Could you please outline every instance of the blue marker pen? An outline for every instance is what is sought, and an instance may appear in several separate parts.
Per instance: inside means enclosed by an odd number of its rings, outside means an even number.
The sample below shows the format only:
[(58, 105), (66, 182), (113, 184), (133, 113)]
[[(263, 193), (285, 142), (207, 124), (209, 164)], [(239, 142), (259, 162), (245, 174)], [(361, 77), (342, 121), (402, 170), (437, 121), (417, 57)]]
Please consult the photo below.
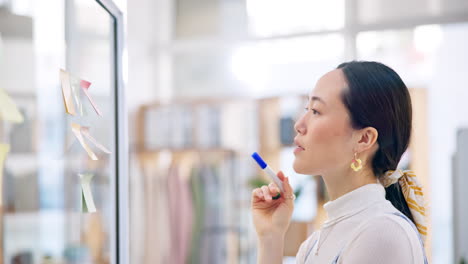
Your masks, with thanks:
[[(282, 181), (278, 178), (277, 174), (268, 166), (257, 152), (252, 153), (252, 157), (258, 164), (262, 169), (278, 187), (281, 191), (282, 192), (284, 193), (284, 189)], [(278, 196), (273, 197), (273, 199), (278, 199), (280, 196), (280, 194), (276, 195)]]

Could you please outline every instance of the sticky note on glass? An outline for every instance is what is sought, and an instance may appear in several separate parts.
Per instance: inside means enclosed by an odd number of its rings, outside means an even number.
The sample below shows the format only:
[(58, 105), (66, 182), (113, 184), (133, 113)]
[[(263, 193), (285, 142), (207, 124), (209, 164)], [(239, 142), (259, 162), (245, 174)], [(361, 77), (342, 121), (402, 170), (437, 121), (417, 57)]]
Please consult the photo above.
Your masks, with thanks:
[(82, 204), (81, 208), (82, 212), (87, 213), (92, 213), (96, 212), (96, 209), (90, 186), (91, 181), (94, 175), (89, 173), (87, 174), (78, 174), (80, 178), (81, 190), (81, 200)]
[(82, 146), (88, 154), (89, 157), (93, 160), (98, 160), (97, 156), (95, 154), (91, 148), (89, 146), (84, 139), (86, 138), (89, 141), (102, 151), (107, 154), (110, 154), (111, 152), (90, 135), (89, 131), (89, 127), (83, 127), (78, 124), (74, 123), (71, 124), (71, 125), (73, 133)]
[(81, 80), (80, 83), (81, 88), (84, 93), (87, 97), (89, 101), (92, 105), (94, 109), (99, 116), (103, 116), (102, 115), (100, 111), (95, 103), (91, 97), (88, 90), (91, 84), (90, 82), (83, 80)]
[(98, 160), (98, 158), (92, 150), (85, 141), (82, 134), (81, 133), (81, 126), (77, 124), (73, 123), (71, 125), (72, 131), (76, 138), (80, 143), (83, 148), (87, 153), (89, 157), (93, 160)]
[(103, 116), (101, 112), (94, 101), (89, 93), (89, 89), (91, 82), (81, 79), (77, 77), (62, 69), (60, 69), (60, 75), (62, 90), (63, 97), (65, 108), (67, 113), (72, 115), (76, 115), (76, 110), (75, 105), (78, 109), (80, 116), (82, 116), (84, 112), (83, 103), (81, 99), (81, 92), (86, 96), (94, 109), (99, 116)]
[(63, 99), (65, 107), (66, 112), (71, 115), (76, 115), (75, 105), (74, 105), (71, 85), (70, 74), (66, 71), (62, 69), (60, 69), (60, 76), (62, 91)]
[(80, 79), (76, 77), (71, 74), (69, 74), (70, 84), (72, 97), (74, 100), (75, 105), (80, 116), (83, 116), (83, 106), (81, 98), (81, 89), (80, 87), (81, 79)]
[[(10, 146), (8, 144), (4, 144), (0, 143), (0, 190), (3, 190), (3, 173), (4, 163), (6, 156), (10, 150)], [(0, 206), (3, 204), (2, 197), (0, 194)]]
[(86, 137), (86, 138), (98, 148), (102, 151), (107, 154), (109, 154), (111, 153), (110, 150), (109, 150), (101, 144), (89, 134), (89, 127), (81, 127), (81, 134)]
[(1, 119), (15, 123), (22, 123), (24, 120), (23, 116), (19, 111), (16, 104), (14, 102), (10, 97), (4, 90), (0, 88), (0, 119)]

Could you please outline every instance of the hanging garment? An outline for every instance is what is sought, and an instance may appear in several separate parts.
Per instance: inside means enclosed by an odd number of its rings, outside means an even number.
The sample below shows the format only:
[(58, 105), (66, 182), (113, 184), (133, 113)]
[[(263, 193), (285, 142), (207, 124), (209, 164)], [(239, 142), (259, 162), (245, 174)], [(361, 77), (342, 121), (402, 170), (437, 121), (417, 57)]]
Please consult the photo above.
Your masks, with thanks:
[(170, 168), (170, 172), (168, 176), (168, 198), (170, 211), (171, 233), (171, 254), (172, 258), (171, 263), (178, 264), (182, 264), (186, 263), (189, 252), (193, 221), (193, 207), (191, 199), (191, 194), (188, 183), (187, 177), (183, 178), (181, 174), (182, 171), (177, 163)]
[(203, 180), (201, 176), (201, 168), (194, 168), (192, 172), (192, 176), (190, 179), (190, 183), (192, 191), (192, 196), (194, 208), (194, 220), (192, 230), (192, 238), (190, 259), (190, 263), (195, 264), (201, 263), (201, 250), (202, 232), (205, 215), (205, 211), (204, 198), (205, 194), (204, 189)]
[(168, 164), (167, 155), (154, 155), (149, 158), (143, 160), (143, 168), (144, 168), (146, 184), (145, 185), (147, 215), (145, 223), (147, 229), (146, 240), (145, 261), (146, 264), (160, 264), (171, 263), (170, 248), (171, 242), (169, 208), (167, 197), (167, 182)]

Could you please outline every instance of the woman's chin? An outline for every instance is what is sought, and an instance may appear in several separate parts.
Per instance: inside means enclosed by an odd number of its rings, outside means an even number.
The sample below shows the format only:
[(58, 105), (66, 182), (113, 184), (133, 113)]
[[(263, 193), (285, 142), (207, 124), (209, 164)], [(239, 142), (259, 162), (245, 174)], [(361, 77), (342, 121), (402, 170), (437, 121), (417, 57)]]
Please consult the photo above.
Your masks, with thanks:
[(306, 173), (306, 168), (296, 160), (294, 160), (293, 167), (294, 171), (299, 174), (306, 174), (305, 171)]
[(315, 175), (319, 172), (317, 170), (310, 166), (312, 165), (309, 163), (305, 164), (300, 162), (299, 160), (295, 159), (293, 163), (293, 167), (294, 171), (298, 174), (309, 175)]

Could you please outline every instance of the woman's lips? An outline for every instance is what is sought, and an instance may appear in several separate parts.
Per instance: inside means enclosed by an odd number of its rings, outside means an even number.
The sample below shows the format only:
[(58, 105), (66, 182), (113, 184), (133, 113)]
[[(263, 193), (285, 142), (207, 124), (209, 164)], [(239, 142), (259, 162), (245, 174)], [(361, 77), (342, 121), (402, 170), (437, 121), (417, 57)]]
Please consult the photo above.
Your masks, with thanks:
[(294, 154), (297, 154), (304, 150), (305, 149), (299, 146), (294, 149)]
[(300, 146), (299, 142), (295, 139), (294, 142), (297, 147), (294, 149), (294, 154), (296, 154), (300, 152), (305, 150), (304, 148)]

